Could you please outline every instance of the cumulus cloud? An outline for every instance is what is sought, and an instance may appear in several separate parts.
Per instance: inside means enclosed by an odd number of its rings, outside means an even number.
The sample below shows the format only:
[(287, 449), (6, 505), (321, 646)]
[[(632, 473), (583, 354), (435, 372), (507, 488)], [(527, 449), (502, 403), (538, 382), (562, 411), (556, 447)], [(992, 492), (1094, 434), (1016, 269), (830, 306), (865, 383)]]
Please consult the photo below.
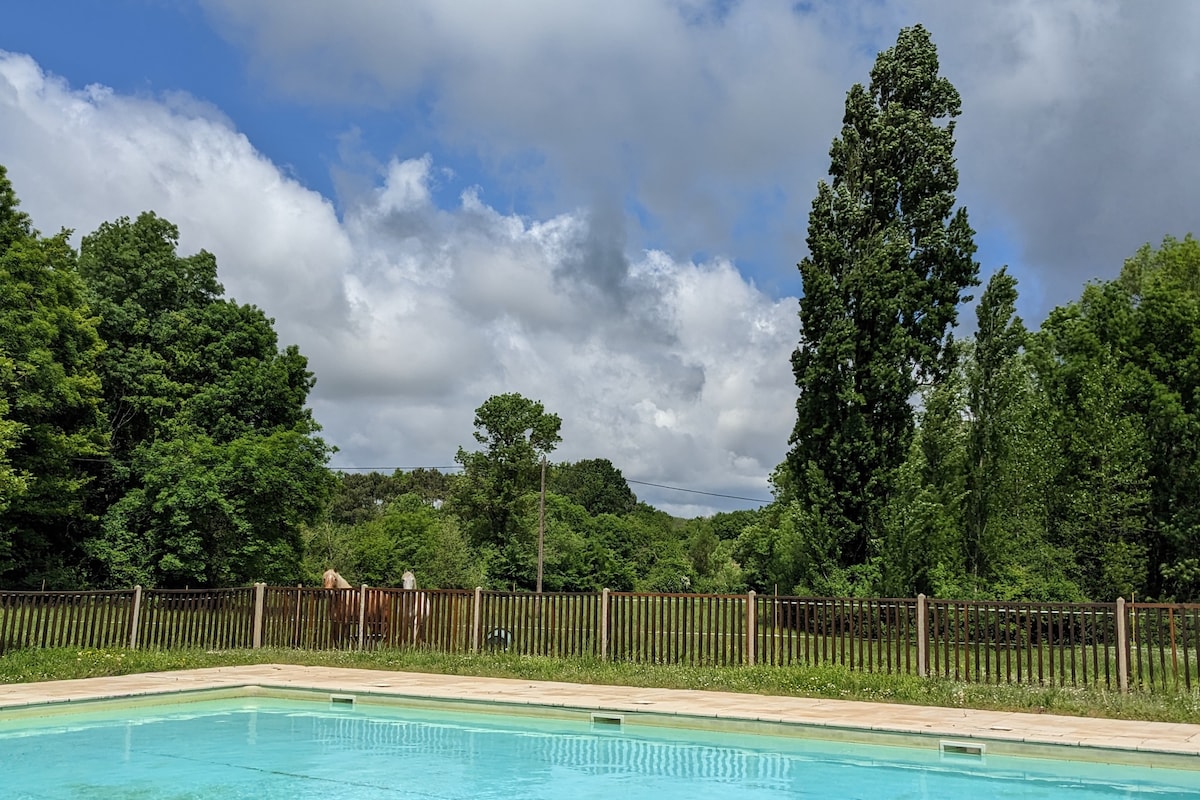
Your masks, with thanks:
[(204, 248), (214, 253), (220, 261), (235, 260), (238, 268), (222, 272), (227, 292), (243, 300), (271, 297), (269, 310), (303, 325), (306, 318), (340, 319), (347, 311), (338, 272), (351, 262), (352, 252), (330, 203), (283, 175), (212, 107), (178, 94), (156, 99), (120, 95), (100, 85), (74, 90), (58, 78), (47, 74), (28, 56), (0, 52), (0, 105), (4, 122), (0, 135), (0, 163), (5, 163), (25, 207), (41, 230), (55, 231), (65, 226), (85, 235), (102, 222), (152, 209), (181, 227), (181, 246), (189, 252)]
[(842, 34), (847, 23), (833, 10), (800, 14), (785, 0), (749, 3), (636, 0), (487, 3), (476, 0), (419, 0), (390, 4), (209, 0), (205, 4), (221, 29), (244, 46), (259, 71), (301, 102), (405, 108), (416, 102), (430, 103), (430, 124), (440, 141), (469, 149), (504, 173), (506, 163), (520, 161), (524, 185), (535, 182), (551, 204), (591, 205), (598, 193), (631, 196), (654, 217), (655, 235), (680, 252), (730, 252), (736, 228), (764, 212), (763, 201), (773, 202), (772, 219), (788, 221), (775, 229), (788, 253), (776, 265), (789, 281), (803, 249), (803, 222), (817, 177), (824, 171), (829, 140), (838, 127), (847, 74), (864, 75), (871, 56)]
[(1077, 297), (1084, 280), (1115, 275), (1122, 261), (1143, 243), (1196, 230), (1194, 210), (1200, 200), (1200, 93), (1194, 89), (1200, 73), (1200, 7), (1188, 0), (1143, 4), (1106, 0), (1014, 0), (809, 3), (708, 0), (634, 0), (497, 3), (474, 0), (414, 0), (397, 4), (327, 4), (311, 0), (204, 0), (226, 34), (242, 43), (260, 71), (303, 102), (403, 106), (426, 101), (439, 139), (501, 161), (532, 154), (545, 173), (529, 182), (558, 187), (552, 200), (588, 204), (597, 190), (631, 195), (652, 218), (651, 235), (677, 252), (732, 252), (753, 262), (771, 286), (796, 287), (794, 264), (804, 254), (804, 220), (851, 82), (865, 82), (874, 53), (893, 44), (898, 28), (921, 21), (933, 32), (946, 73), (964, 94), (964, 115), (959, 123), (960, 194), (981, 234), (985, 273), (1012, 257), (1029, 317), (1036, 319), (1051, 306)]
[[(693, 264), (654, 250), (630, 259), (614, 248), (602, 214), (572, 213), (545, 220), (527, 220), (497, 212), (469, 192), (454, 211), (439, 210), (428, 200), (429, 159), (393, 163), (381, 188), (345, 215), (355, 251), (370, 258), (371, 266), (348, 276), (357, 325), (345, 356), (327, 372), (328, 393), (357, 403), (377, 438), (362, 440), (363, 458), (385, 458), (414, 435), (405, 414), (380, 403), (369, 409), (356, 400), (383, 386), (390, 402), (422, 407), (420, 426), (454, 430), (463, 443), (474, 408), (491, 393), (515, 391), (540, 400), (564, 418), (562, 458), (607, 457), (633, 478), (759, 497), (766, 496), (765, 476), (782, 457), (792, 419), (794, 391), (787, 359), (796, 337), (795, 299), (773, 301), (747, 282), (728, 261)], [(386, 199), (397, 194), (422, 200), (397, 207)]]
[[(86, 233), (104, 220), (152, 209), (180, 225), (185, 253), (202, 247), (215, 252), (228, 293), (275, 316), (282, 341), (298, 343), (319, 378), (312, 404), (344, 466), (450, 465), (458, 445), (471, 446), (473, 410), (491, 394), (513, 390), (542, 401), (565, 420), (560, 459), (609, 458), (631, 478), (742, 496), (769, 497), (765, 476), (783, 456), (794, 412), (788, 356), (796, 338), (795, 299), (772, 300), (743, 278), (731, 263), (717, 258), (698, 263), (623, 243), (621, 215), (605, 204), (535, 220), (497, 211), (478, 191), (467, 191), (454, 209), (437, 208), (429, 188), (437, 167), (428, 156), (393, 160), (339, 220), (328, 201), (285, 176), (221, 115), (185, 98), (127, 97), (96, 86), (75, 90), (22, 55), (0, 54), (0, 156), (27, 210), (43, 230), (65, 225)], [(710, 511), (722, 501), (637, 486), (640, 495), (663, 508), (687, 514)]]
[(1124, 260), (1146, 241), (1156, 245), (1165, 236), (1197, 231), (1196, 209), (1200, 201), (1200, 92), (1195, 91), (1200, 72), (1200, 7), (1185, 0), (1148, 4), (1095, 0), (1044, 3), (1033, 0), (992, 0), (968, 4), (923, 0), (912, 4), (936, 35), (945, 68), (964, 96), (964, 113), (959, 130), (960, 167), (978, 224), (1011, 229), (1021, 263), (1023, 287), (1037, 291), (1044, 308), (1078, 297), (1084, 280), (1113, 278)]

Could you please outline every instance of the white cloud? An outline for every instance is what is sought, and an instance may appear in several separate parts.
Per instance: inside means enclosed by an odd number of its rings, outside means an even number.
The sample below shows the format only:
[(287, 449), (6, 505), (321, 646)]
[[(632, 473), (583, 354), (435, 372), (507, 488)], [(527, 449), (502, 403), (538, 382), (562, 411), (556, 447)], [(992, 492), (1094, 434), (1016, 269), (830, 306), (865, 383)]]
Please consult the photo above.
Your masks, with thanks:
[(339, 273), (347, 268), (353, 255), (346, 235), (341, 231), (331, 204), (287, 178), (222, 117), (200, 102), (183, 102), (179, 95), (158, 99), (123, 96), (97, 85), (75, 92), (59, 78), (45, 74), (30, 57), (0, 52), (0, 102), (4, 123), (0, 136), (0, 163), (5, 163), (25, 207), (38, 227), (51, 232), (67, 226), (80, 235), (93, 231), (101, 222), (152, 210), (181, 227), (181, 247), (189, 252), (203, 248), (217, 255), (228, 295), (258, 303), (301, 328), (308, 317), (337, 318), (346, 314)]
[[(871, 57), (850, 40), (834, 10), (797, 13), (789, 1), (679, 3), (675, 0), (565, 0), (498, 3), (473, 0), (413, 0), (391, 4), (300, 2), (273, 0), (207, 0), (204, 4), (227, 35), (241, 43), (259, 71), (302, 102), (408, 108), (414, 103), (430, 103), (429, 125), (441, 141), (476, 152), (489, 164), (520, 163), (524, 182), (535, 169), (539, 194), (565, 205), (591, 204), (596, 194), (632, 191), (657, 221), (659, 235), (682, 252), (727, 252), (738, 220), (758, 195), (786, 187), (784, 215), (802, 221), (817, 177), (825, 170), (828, 141), (837, 130), (848, 75), (864, 76)], [(778, 266), (788, 271), (803, 252), (803, 225), (780, 232), (793, 254)]]
[[(298, 342), (319, 379), (312, 403), (344, 466), (450, 465), (458, 445), (471, 446), (473, 410), (491, 394), (514, 390), (541, 401), (565, 420), (560, 459), (609, 458), (631, 478), (744, 496), (769, 497), (765, 476), (783, 456), (792, 419), (794, 394), (788, 358), (796, 336), (795, 299), (773, 301), (744, 280), (730, 263), (719, 260), (696, 264), (654, 250), (628, 257), (612, 214), (573, 212), (535, 221), (501, 213), (470, 192), (452, 211), (436, 208), (429, 188), (436, 166), (427, 155), (389, 163), (376, 187), (338, 220), (327, 200), (287, 178), (223, 118), (197, 103), (122, 96), (102, 88), (72, 89), (22, 55), (0, 55), (0, 156), (26, 209), (43, 229), (66, 224), (86, 233), (103, 220), (151, 209), (180, 225), (185, 253), (203, 247), (216, 253), (227, 292), (274, 315), (283, 343)], [(693, 512), (714, 507), (698, 496), (678, 495), (638, 486), (638, 494), (667, 509)]]
[[(944, 71), (964, 96), (959, 130), (960, 191), (984, 243), (1002, 243), (991, 259), (1014, 256), (1028, 311), (1038, 317), (1052, 305), (1076, 298), (1085, 280), (1116, 275), (1122, 261), (1145, 242), (1193, 231), (1200, 197), (1200, 47), (1200, 6), (1190, 0), (1138, 3), (1115, 0), (924, 0), (821, 3), (654, 0), (483, 2), (476, 0), (412, 0), (395, 4), (297, 2), (278, 0), (205, 0), (224, 31), (241, 42), (260, 70), (304, 102), (404, 106), (419, 98), (433, 110), (429, 123), (439, 140), (501, 162), (532, 154), (543, 173), (521, 179), (555, 202), (588, 203), (598, 191), (632, 195), (653, 217), (653, 235), (677, 252), (733, 252), (774, 266), (760, 268), (773, 285), (796, 285), (792, 265), (804, 255), (804, 220), (851, 82), (866, 82), (874, 53), (893, 44), (898, 28), (922, 21), (934, 34)], [(755, 237), (739, 236), (739, 226), (754, 228)]]

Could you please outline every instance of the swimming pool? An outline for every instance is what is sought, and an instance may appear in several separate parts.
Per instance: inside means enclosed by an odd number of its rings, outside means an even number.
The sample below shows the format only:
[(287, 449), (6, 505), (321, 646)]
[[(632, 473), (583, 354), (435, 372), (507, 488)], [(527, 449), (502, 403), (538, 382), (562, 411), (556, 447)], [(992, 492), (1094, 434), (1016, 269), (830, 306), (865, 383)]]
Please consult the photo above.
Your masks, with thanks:
[(1195, 798), (1200, 791), (1200, 771), (1135, 767), (1005, 756), (946, 753), (935, 747), (893, 747), (795, 737), (615, 724), (617, 718), (560, 712), (550, 718), (332, 701), (327, 693), (323, 702), (262, 697), (164, 701), (144, 706), (97, 704), (80, 713), (33, 709), (0, 717), (0, 798), (49, 800), (64, 798), (489, 798), (713, 800), (813, 797), (864, 798), (1061, 798), (1093, 800), (1130, 797)]

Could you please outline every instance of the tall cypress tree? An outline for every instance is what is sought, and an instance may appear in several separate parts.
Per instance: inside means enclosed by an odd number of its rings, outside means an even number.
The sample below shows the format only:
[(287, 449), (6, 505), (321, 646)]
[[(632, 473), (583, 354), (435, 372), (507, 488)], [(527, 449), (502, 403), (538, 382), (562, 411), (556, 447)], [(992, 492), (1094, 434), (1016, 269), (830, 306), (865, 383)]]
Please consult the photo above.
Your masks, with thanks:
[(811, 254), (799, 264), (804, 292), (800, 303), (801, 339), (791, 361), (799, 390), (796, 424), (787, 461), (790, 483), (798, 498), (838, 538), (838, 570), (865, 562), (898, 466), (903, 462), (913, 437), (913, 393), (943, 376), (951, 358), (949, 329), (955, 324), (964, 288), (977, 284), (974, 237), (963, 208), (954, 209), (958, 177), (954, 159), (954, 119), (960, 112), (960, 97), (950, 81), (940, 76), (936, 48), (923, 26), (902, 29), (895, 46), (878, 55), (867, 87), (857, 84), (847, 93), (842, 131), (831, 147), (830, 182), (820, 181), (810, 215), (807, 241)]

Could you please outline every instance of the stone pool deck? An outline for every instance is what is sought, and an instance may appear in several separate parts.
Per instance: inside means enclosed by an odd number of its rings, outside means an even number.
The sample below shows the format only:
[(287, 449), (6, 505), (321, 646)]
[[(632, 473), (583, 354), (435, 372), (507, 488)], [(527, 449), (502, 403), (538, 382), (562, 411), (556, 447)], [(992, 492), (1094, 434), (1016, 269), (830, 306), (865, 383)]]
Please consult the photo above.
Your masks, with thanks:
[[(1195, 768), (1200, 769), (1200, 725), (1082, 718), (1044, 714), (966, 710), (878, 703), (754, 695), (719, 692), (608, 686), (369, 670), (281, 665), (254, 665), (139, 674), (128, 676), (0, 685), (0, 722), (5, 711), (45, 704), (147, 696), (162, 693), (256, 687), (268, 690), (312, 690), (367, 698), (449, 701), (460, 703), (499, 703), (519, 707), (545, 707), (649, 715), (656, 720), (691, 727), (715, 727), (777, 722), (825, 738), (863, 739), (918, 735), (923, 738), (987, 743), (990, 752), (1076, 748), (1083, 758), (1106, 760), (1105, 752), (1123, 751), (1126, 755), (1115, 760), (1156, 761), (1156, 754), (1175, 764), (1196, 758)], [(1060, 751), (1061, 758), (1078, 756)]]

